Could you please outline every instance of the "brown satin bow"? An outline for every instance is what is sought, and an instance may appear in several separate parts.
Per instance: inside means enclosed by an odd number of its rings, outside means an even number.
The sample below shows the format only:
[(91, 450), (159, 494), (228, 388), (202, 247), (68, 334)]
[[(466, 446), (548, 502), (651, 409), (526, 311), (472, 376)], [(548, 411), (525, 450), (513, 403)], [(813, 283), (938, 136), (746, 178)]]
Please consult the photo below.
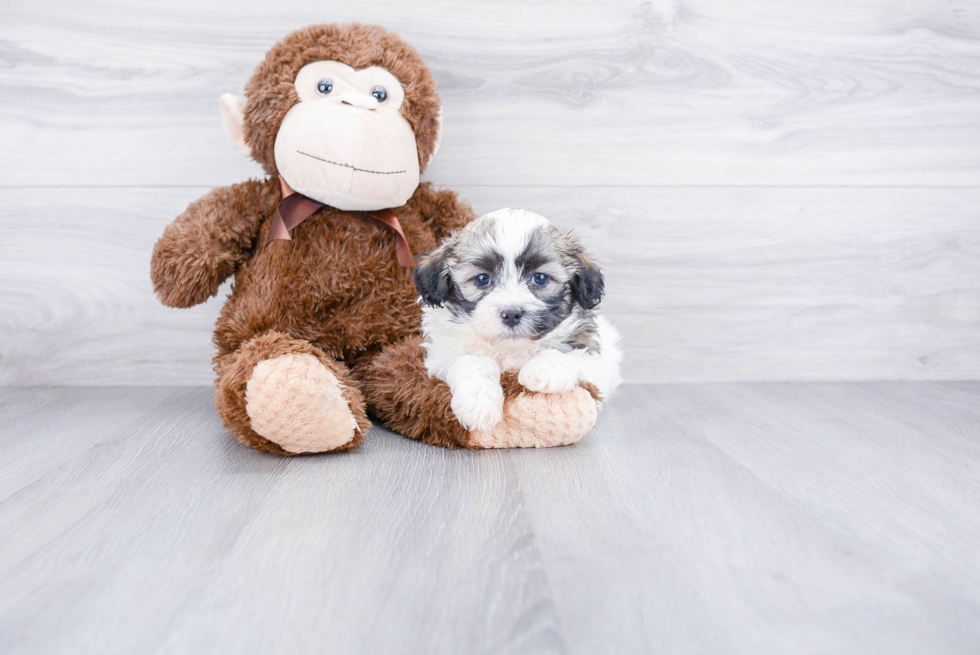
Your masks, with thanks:
[[(291, 240), (290, 231), (308, 218), (325, 205), (313, 199), (294, 191), (280, 175), (279, 179), (282, 189), (282, 198), (276, 210), (266, 244), (279, 240)], [(380, 210), (357, 213), (372, 217), (395, 231), (395, 249), (398, 262), (402, 267), (413, 268), (416, 264), (407, 239), (397, 217), (391, 209)]]

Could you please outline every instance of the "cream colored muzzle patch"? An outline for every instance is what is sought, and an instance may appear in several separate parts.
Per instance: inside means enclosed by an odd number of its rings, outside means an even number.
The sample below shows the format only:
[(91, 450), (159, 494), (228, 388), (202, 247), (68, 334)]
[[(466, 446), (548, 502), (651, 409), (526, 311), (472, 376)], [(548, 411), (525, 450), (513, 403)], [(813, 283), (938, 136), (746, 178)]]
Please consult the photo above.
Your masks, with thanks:
[(274, 151), (278, 172), (295, 191), (341, 210), (366, 211), (403, 206), (410, 198), (418, 186), (420, 176), (415, 136), (408, 122), (397, 112), (365, 109), (345, 104), (313, 103), (298, 103), (286, 115), (278, 133)]

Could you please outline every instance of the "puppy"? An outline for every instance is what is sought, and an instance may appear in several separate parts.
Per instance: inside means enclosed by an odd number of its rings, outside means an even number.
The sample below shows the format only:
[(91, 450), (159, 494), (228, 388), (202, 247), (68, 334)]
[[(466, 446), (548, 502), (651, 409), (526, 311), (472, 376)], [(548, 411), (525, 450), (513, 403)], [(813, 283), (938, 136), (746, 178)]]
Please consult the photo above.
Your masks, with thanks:
[(425, 363), (429, 373), (447, 382), (452, 392), (451, 408), (462, 425), (469, 430), (491, 431), (503, 416), (503, 393), (500, 381), (501, 371), (519, 371), (518, 381), (531, 392), (560, 393), (573, 389), (581, 380), (594, 384), (605, 400), (621, 382), (619, 366), (622, 357), (617, 330), (595, 310), (604, 292), (604, 278), (572, 235), (558, 231), (546, 218), (524, 210), (502, 209), (483, 216), (449, 237), (435, 250), (421, 256), (413, 277), (424, 305), (422, 323), (426, 350)]

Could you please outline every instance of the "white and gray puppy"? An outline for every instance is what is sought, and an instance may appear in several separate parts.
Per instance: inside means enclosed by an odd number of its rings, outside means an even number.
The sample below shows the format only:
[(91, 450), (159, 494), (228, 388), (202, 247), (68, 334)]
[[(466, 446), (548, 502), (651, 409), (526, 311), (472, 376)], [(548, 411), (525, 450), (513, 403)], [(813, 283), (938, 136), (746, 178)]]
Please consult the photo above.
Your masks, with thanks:
[(413, 277), (424, 305), (422, 323), (426, 349), (425, 364), (430, 374), (446, 381), (452, 392), (452, 409), (464, 428), (489, 432), (502, 418), (504, 397), (500, 381), (501, 371), (519, 371), (518, 381), (529, 390), (547, 393), (567, 392), (583, 380), (595, 385), (605, 400), (621, 382), (619, 334), (595, 309), (604, 292), (604, 278), (574, 237), (557, 229), (544, 217), (524, 210), (502, 209), (483, 216), (446, 239), (436, 250), (421, 256)]

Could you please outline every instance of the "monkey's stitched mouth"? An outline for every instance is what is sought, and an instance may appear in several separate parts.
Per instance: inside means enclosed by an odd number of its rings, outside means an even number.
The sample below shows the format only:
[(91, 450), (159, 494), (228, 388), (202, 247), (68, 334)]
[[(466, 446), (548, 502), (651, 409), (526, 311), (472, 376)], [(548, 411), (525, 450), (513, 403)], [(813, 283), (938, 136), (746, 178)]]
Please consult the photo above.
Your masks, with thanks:
[(405, 170), (395, 171), (374, 171), (372, 170), (359, 168), (349, 164), (332, 161), (301, 151), (297, 150), (297, 153), (317, 160), (326, 163), (348, 168), (360, 172), (365, 172), (373, 174), (388, 175), (404, 173), (407, 172)]

